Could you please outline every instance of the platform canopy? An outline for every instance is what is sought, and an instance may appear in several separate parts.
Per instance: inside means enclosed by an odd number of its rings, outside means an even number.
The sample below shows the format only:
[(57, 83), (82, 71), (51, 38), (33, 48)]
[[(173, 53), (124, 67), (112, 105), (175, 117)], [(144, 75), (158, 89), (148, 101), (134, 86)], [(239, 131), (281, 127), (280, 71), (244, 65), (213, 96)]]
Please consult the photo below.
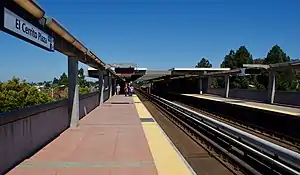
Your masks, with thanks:
[(277, 71), (281, 70), (292, 69), (298, 69), (299, 71), (300, 67), (300, 62), (298, 59), (297, 61), (287, 62), (272, 64), (266, 65), (268, 64), (243, 64), (243, 67), (250, 68), (260, 68), (264, 69)]
[(171, 71), (165, 70), (147, 70), (146, 74), (136, 80), (136, 81), (140, 81), (140, 82), (144, 81), (148, 81), (153, 79), (162, 77), (166, 76), (170, 76), (171, 75)]
[(168, 69), (172, 72), (171, 74), (175, 76), (180, 75), (202, 75), (206, 73), (213, 72), (227, 71), (231, 69), (229, 68), (171, 68), (173, 69)]
[[(107, 66), (106, 69), (114, 73), (114, 75), (121, 78), (122, 79), (130, 79), (130, 81), (133, 81), (146, 74), (147, 68), (142, 68), (134, 67), (130, 68), (126, 67), (121, 68), (119, 67), (110, 67), (111, 65), (110, 63), (110, 66)], [(97, 69), (90, 67), (88, 67), (88, 76), (94, 78), (98, 78), (99, 75), (99, 71)], [(133, 70), (128, 70), (128, 69), (132, 69)]]
[[(99, 78), (99, 70), (92, 67), (88, 67), (88, 77), (95, 78)], [(105, 69), (108, 71), (104, 71), (104, 75), (107, 75), (109, 71), (109, 74), (110, 72), (112, 76), (113, 74), (113, 77), (118, 78), (122, 79), (121, 78), (121, 77), (116, 74), (113, 69), (107, 68), (109, 69)]]
[(137, 67), (137, 64), (133, 63), (113, 63), (108, 65), (112, 66), (110, 67)]
[(169, 79), (173, 79), (188, 78), (198, 77), (202, 76), (207, 73), (216, 72), (227, 71), (231, 69), (229, 68), (173, 68), (166, 71), (147, 71), (147, 72), (144, 76), (137, 80), (143, 81), (154, 82), (161, 81)]

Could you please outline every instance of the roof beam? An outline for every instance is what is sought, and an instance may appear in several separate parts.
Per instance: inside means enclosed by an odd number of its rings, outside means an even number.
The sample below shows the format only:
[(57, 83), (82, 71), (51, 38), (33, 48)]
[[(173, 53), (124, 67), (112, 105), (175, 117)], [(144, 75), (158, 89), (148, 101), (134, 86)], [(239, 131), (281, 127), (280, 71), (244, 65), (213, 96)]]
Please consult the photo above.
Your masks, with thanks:
[(241, 69), (234, 69), (232, 70), (225, 71), (219, 72), (212, 72), (203, 74), (203, 76), (220, 76), (231, 75), (235, 75), (243, 72), (242, 71)]
[(243, 67), (246, 68), (259, 68), (264, 69), (268, 69), (271, 67), (269, 65), (261, 64), (243, 64)]
[(248, 68), (258, 68), (265, 69), (269, 70), (269, 69), (274, 71), (281, 70), (290, 69), (288, 68), (293, 69), (300, 69), (300, 61), (294, 61), (292, 62), (287, 62), (272, 64), (267, 65), (261, 64), (243, 64), (243, 67)]
[(300, 61), (295, 61), (293, 62), (287, 62), (274, 64), (270, 64), (270, 68), (273, 70), (282, 70), (290, 68), (293, 69), (300, 69)]
[(14, 2), (15, 2), (24, 9), (38, 19), (44, 18), (43, 17), (45, 13), (45, 11), (36, 3), (32, 0), (14, 0)]
[(131, 63), (111, 63), (113, 64), (108, 64), (111, 65), (113, 67), (137, 67), (137, 64)]

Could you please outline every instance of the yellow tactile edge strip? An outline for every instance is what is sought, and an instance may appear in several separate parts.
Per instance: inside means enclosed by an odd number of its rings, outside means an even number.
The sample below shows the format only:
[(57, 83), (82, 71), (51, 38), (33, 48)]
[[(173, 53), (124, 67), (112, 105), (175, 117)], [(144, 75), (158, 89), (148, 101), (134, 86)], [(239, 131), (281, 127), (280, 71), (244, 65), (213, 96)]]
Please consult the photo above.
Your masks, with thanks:
[(152, 118), (155, 122), (142, 122), (142, 125), (149, 147), (159, 175), (190, 175), (188, 174), (194, 175), (196, 174), (183, 157), (167, 136), (154, 119), (146, 108), (141, 102), (139, 98), (135, 94), (132, 98), (135, 103), (136, 108), (140, 118)]
[[(256, 106), (248, 104), (243, 104), (232, 102), (227, 101), (223, 101), (223, 100), (212, 97), (208, 97), (196, 94), (180, 94), (185, 96), (189, 96), (205, 99), (212, 100), (226, 103), (231, 104), (242, 106), (258, 109), (274, 112), (285, 114), (296, 116), (300, 115), (300, 113), (291, 112), (287, 111), (278, 110), (278, 109), (269, 108), (258, 106)], [(232, 100), (234, 100), (233, 98)]]

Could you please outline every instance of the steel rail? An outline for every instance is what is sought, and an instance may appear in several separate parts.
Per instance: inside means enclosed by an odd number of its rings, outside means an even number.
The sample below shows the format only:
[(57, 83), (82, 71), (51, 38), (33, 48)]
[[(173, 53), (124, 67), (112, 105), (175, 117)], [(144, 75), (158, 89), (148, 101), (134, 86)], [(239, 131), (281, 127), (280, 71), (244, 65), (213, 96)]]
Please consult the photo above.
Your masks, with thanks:
[(197, 123), (226, 138), (237, 144), (247, 150), (266, 161), (267, 161), (283, 169), (292, 174), (300, 174), (299, 170), (300, 160), (300, 154), (270, 142), (248, 133), (240, 130), (229, 125), (216, 120), (187, 108), (175, 103), (160, 97), (153, 94), (148, 94), (157, 101), (164, 105), (174, 109), (178, 112), (180, 112)]

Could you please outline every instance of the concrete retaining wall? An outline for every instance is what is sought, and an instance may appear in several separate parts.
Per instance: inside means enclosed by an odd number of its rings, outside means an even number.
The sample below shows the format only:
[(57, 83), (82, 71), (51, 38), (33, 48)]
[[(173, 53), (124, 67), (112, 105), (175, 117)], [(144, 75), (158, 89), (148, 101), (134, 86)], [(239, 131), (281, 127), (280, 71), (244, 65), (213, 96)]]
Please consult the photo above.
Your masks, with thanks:
[(105, 91), (104, 89), (103, 100), (105, 101), (109, 99), (109, 89), (108, 87)]
[[(229, 96), (231, 98), (246, 99), (251, 100), (264, 102), (268, 102), (268, 98), (267, 91), (258, 91), (246, 89), (230, 89)], [(276, 91), (275, 98), (275, 103), (281, 104), (292, 105), (300, 106), (300, 92), (290, 92), (280, 91)], [(207, 93), (216, 95), (220, 96), (224, 96), (225, 89), (208, 89)]]
[[(0, 164), (0, 174), (2, 174), (10, 169), (51, 141), (66, 129), (69, 127), (70, 118), (68, 112), (68, 101), (66, 100), (59, 101), (42, 105), (30, 107), (14, 111), (0, 114), (0, 157), (1, 155)], [(84, 117), (85, 115), (99, 105), (99, 92), (92, 93), (80, 96), (80, 118)], [(103, 99), (107, 100), (108, 95)]]
[(79, 115), (80, 119), (82, 118), (95, 108), (99, 105), (99, 92), (97, 92), (99, 91), (83, 95), (80, 96), (79, 111)]
[(225, 95), (225, 90), (223, 89), (213, 89), (209, 88), (207, 91), (208, 94), (210, 94), (224, 97)]
[(277, 91), (275, 95), (275, 103), (285, 104), (292, 105), (300, 106), (300, 92), (289, 92)]

